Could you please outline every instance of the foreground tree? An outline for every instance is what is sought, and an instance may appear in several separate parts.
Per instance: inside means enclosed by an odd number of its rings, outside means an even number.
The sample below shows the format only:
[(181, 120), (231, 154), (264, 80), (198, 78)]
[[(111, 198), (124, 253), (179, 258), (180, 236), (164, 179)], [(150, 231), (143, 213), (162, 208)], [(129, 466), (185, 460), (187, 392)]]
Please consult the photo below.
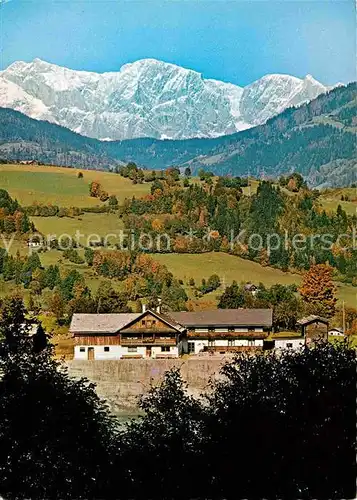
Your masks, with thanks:
[(94, 387), (83, 379), (76, 381), (69, 378), (66, 372), (52, 357), (52, 349), (42, 328), (38, 328), (36, 335), (29, 335), (34, 324), (26, 318), (22, 301), (15, 296), (4, 301), (0, 319), (0, 368), (2, 375), (0, 382), (0, 494), (5, 498), (102, 498), (102, 491), (106, 491), (105, 478), (100, 471), (110, 468), (111, 441), (115, 433), (114, 422), (94, 391)]
[[(282, 356), (273, 354), (268, 356), (244, 357), (223, 368), (224, 379), (218, 383), (210, 402), (211, 417), (208, 423), (205, 454), (209, 459), (207, 474), (211, 477), (212, 496), (224, 496), (235, 487), (234, 471), (239, 471), (239, 498), (351, 498), (356, 469), (354, 455), (355, 434), (354, 430), (356, 367), (354, 350), (348, 349), (346, 345), (339, 348), (329, 345), (321, 345), (315, 349), (305, 349), (297, 353), (284, 352)], [(234, 464), (230, 457), (235, 455), (237, 449), (241, 450)]]
[(200, 402), (187, 394), (186, 385), (182, 380), (179, 369), (175, 369), (167, 373), (161, 386), (153, 387), (146, 396), (141, 398), (140, 407), (145, 413), (145, 417), (128, 425), (126, 430), (121, 437), (121, 450), (120, 461), (127, 474), (126, 479), (131, 486), (129, 494), (130, 498), (201, 498), (202, 485), (198, 482), (194, 485), (192, 474), (197, 467), (197, 463), (204, 419), (204, 408)]
[(355, 351), (345, 343), (341, 345), (322, 344), (313, 349), (305, 348), (298, 352), (252, 356), (240, 356), (223, 367), (220, 380), (215, 384), (206, 404), (201, 405), (188, 397), (177, 373), (166, 377), (161, 388), (152, 390), (144, 408), (147, 414), (141, 422), (130, 427), (127, 435), (127, 449), (122, 458), (132, 473), (133, 497), (158, 498), (232, 499), (253, 498), (354, 498), (356, 470), (355, 456), (356, 368)]
[(45, 331), (40, 327), (34, 335), (28, 335), (33, 324), (27, 319), (21, 300), (14, 297), (3, 302), (0, 318), (0, 495), (6, 498), (161, 499), (322, 498), (354, 498), (356, 470), (355, 451), (356, 377), (356, 353), (347, 343), (321, 344), (294, 352), (238, 356), (230, 363), (223, 366), (219, 380), (214, 384), (208, 398), (197, 400), (189, 395), (178, 371), (168, 372), (161, 386), (153, 387), (140, 403), (145, 417), (118, 432), (113, 420), (94, 392), (94, 387), (83, 380), (73, 381), (52, 357)]

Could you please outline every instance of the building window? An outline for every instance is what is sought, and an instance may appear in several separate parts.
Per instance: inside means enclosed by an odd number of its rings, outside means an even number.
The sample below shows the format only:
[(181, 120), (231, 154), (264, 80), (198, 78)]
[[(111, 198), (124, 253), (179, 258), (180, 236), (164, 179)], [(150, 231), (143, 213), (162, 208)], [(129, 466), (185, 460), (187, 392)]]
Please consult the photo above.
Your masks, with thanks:
[(85, 347), (80, 347), (79, 351), (80, 349), (80, 352), (85, 352)]
[(195, 346), (194, 342), (188, 342), (188, 353), (190, 354), (195, 352)]
[(105, 346), (104, 348), (104, 352), (109, 352), (110, 351), (110, 347), (109, 346)]
[(128, 347), (128, 353), (132, 353), (137, 352), (137, 347)]
[(170, 347), (168, 346), (162, 346), (161, 348), (161, 352), (170, 352)]
[(153, 326), (156, 325), (156, 320), (152, 320), (152, 324)]
[(293, 344), (291, 343), (287, 343), (286, 346), (288, 348), (292, 348), (293, 346)]
[(142, 326), (145, 326), (146, 322), (147, 321), (143, 320), (141, 322)]

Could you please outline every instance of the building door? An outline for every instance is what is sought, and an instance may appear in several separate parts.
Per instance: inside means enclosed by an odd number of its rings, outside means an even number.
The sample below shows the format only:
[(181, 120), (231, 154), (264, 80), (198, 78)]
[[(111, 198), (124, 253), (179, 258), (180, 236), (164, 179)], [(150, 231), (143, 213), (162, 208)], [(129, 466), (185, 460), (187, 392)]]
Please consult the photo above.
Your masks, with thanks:
[(94, 360), (94, 347), (88, 347), (88, 360)]
[(147, 358), (151, 358), (152, 356), (152, 347), (150, 346), (146, 346), (146, 356)]

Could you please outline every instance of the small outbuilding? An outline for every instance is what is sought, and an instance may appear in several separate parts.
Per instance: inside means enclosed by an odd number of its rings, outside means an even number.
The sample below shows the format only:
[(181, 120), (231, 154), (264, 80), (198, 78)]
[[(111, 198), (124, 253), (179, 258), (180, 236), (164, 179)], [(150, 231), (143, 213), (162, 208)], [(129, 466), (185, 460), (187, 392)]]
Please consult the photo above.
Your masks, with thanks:
[(244, 291), (250, 293), (251, 293), (254, 297), (259, 290), (258, 288), (255, 284), (251, 283), (246, 283), (244, 286)]
[(343, 328), (337, 328), (337, 327), (329, 330), (328, 333), (329, 336), (344, 337), (345, 335), (343, 331)]
[(328, 319), (322, 317), (317, 315), (311, 315), (298, 320), (297, 324), (301, 329), (301, 335), (305, 340), (305, 344), (318, 340), (323, 340), (327, 341), (328, 339), (329, 323)]

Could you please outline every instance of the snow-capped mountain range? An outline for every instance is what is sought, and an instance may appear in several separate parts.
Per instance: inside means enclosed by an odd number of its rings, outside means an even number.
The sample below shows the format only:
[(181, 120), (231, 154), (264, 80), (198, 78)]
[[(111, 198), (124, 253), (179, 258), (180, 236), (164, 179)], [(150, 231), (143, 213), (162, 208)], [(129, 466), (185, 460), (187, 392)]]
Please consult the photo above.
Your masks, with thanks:
[(303, 79), (281, 74), (268, 75), (243, 88), (232, 84), (205, 78), (198, 72), (153, 59), (144, 59), (122, 66), (120, 71), (103, 74), (72, 70), (36, 59), (32, 62), (16, 62), (0, 73), (0, 106), (15, 109), (35, 119), (46, 120), (66, 127), (83, 135), (104, 140), (118, 140), (145, 137), (164, 139), (183, 139), (199, 137), (216, 137), (229, 134), (258, 125), (287, 108), (311, 100), (330, 89), (317, 81), (310, 74)]

